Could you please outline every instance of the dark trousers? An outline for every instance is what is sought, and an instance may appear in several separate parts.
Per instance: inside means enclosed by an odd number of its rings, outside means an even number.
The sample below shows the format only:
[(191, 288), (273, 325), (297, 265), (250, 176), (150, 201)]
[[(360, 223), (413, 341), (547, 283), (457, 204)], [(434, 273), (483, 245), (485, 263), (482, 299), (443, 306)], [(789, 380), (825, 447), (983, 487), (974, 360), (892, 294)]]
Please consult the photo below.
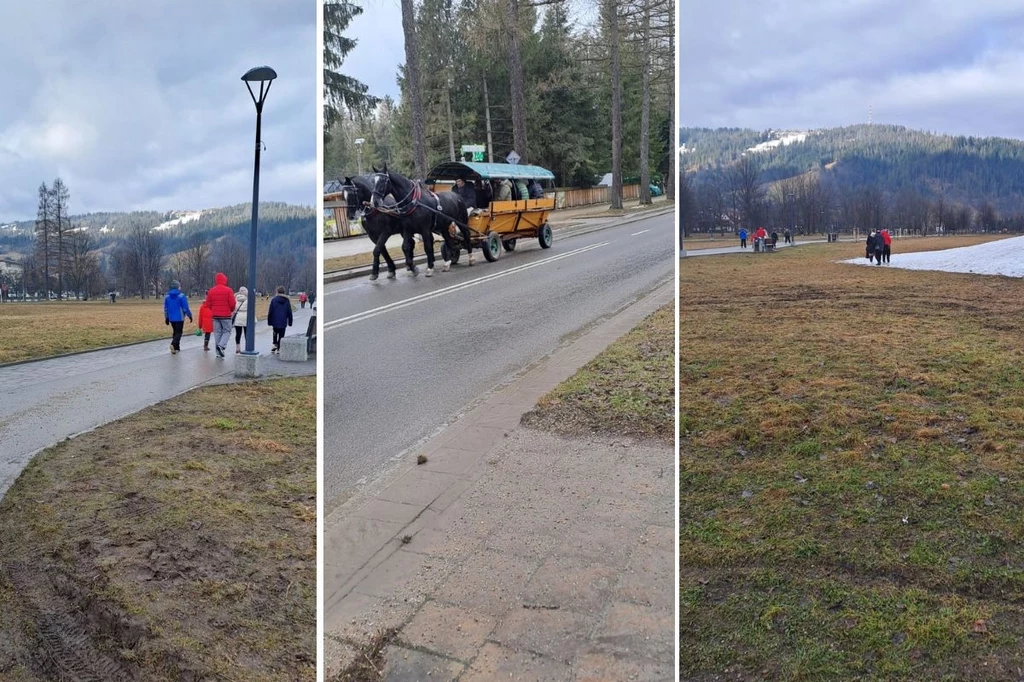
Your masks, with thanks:
[(176, 350), (180, 350), (180, 341), (182, 336), (184, 321), (171, 321), (172, 333), (172, 340), (171, 345)]
[(747, 241), (745, 238), (741, 238), (741, 248), (746, 248), (747, 246)]
[(235, 335), (236, 345), (240, 345), (241, 339), (246, 335), (246, 327), (242, 326), (235, 326)]
[(877, 264), (881, 264), (883, 256), (883, 250), (880, 248), (876, 248), (874, 252), (874, 258)]
[(300, 301), (300, 307), (304, 309), (305, 307), (306, 302), (304, 301)]
[(885, 263), (889, 263), (891, 255), (891, 245), (884, 245), (883, 248), (883, 252), (882, 252)]
[(280, 347), (281, 339), (285, 336), (286, 328), (282, 327), (273, 327), (273, 348), (279, 349)]
[(204, 348), (208, 348), (210, 339), (211, 337), (211, 332), (205, 332), (204, 335)]

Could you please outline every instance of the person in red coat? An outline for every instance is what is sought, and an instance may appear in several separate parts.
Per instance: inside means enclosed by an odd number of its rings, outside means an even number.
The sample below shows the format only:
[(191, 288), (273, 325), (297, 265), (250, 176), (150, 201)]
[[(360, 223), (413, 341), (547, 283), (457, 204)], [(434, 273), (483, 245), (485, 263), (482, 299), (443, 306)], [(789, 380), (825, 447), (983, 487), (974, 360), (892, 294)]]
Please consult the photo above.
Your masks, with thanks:
[(892, 237), (887, 229), (882, 229), (881, 234), (883, 242), (882, 257), (887, 265), (890, 262)]
[(217, 273), (215, 277), (216, 285), (208, 291), (204, 304), (209, 307), (213, 323), (214, 338), (217, 355), (221, 358), (225, 357), (224, 350), (231, 334), (232, 318), (236, 305), (236, 301), (233, 290), (228, 286), (228, 277), (222, 273)]
[(754, 234), (755, 251), (764, 251), (765, 244), (768, 234), (763, 226), (758, 228)]
[(213, 329), (213, 318), (210, 308), (204, 300), (199, 309), (197, 326), (204, 334), (204, 351), (209, 351), (209, 343)]

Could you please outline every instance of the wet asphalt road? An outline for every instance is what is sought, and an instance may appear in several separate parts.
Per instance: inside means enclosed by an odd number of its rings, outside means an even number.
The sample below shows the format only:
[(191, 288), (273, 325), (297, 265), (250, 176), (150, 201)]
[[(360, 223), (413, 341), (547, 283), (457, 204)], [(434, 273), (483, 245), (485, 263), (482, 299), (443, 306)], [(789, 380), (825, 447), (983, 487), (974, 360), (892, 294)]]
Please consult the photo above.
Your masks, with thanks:
[(324, 357), (324, 461), (325, 509), (328, 513), (385, 471), (394, 458), (456, 418), (472, 403), (557, 347), (564, 338), (623, 307), (674, 275), (675, 254), (673, 213), (667, 213), (581, 235), (556, 238), (552, 249), (542, 250), (535, 240), (521, 240), (516, 252), (503, 254), (496, 263), (487, 263), (477, 250), (474, 267), (465, 267), (465, 254), (451, 272), (416, 277), (400, 271), (397, 280), (352, 280), (326, 285), (320, 309), (325, 324), (321, 346)]

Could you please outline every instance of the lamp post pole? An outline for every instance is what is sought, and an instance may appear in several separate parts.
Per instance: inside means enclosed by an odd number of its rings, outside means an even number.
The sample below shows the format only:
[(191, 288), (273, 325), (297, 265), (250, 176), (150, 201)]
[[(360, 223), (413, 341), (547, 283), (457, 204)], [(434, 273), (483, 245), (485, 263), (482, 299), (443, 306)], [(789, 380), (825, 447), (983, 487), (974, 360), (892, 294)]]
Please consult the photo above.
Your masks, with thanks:
[[(253, 190), (248, 282), (250, 300), (247, 304), (245, 355), (258, 355), (254, 349), (255, 323), (255, 310), (258, 210), (261, 139), (261, 116), (265, 100), (271, 85), (277, 74), (272, 68), (265, 66), (251, 69), (242, 76), (253, 100), (257, 112), (256, 126)], [(253, 83), (259, 83), (258, 95), (253, 89)]]
[(357, 174), (362, 176), (362, 147), (365, 141), (365, 138), (358, 138), (353, 141), (357, 147)]

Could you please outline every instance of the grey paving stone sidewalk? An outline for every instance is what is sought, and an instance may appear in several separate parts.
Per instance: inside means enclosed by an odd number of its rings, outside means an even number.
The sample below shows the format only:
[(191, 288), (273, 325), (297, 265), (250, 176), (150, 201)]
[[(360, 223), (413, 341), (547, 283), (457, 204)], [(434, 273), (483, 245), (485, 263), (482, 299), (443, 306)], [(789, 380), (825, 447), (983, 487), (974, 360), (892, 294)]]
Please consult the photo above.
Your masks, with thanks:
[[(368, 535), (383, 530), (400, 533), (387, 557), (357, 573), (354, 584), (324, 623), (329, 676), (352, 661), (361, 645), (383, 627), (400, 629), (386, 653), (385, 681), (404, 682), (435, 680), (670, 680), (674, 669), (674, 455), (672, 447), (600, 438), (563, 438), (521, 427), (505, 435), (497, 447), (460, 474), (468, 450), (441, 449), (360, 512), (360, 522)], [(459, 495), (440, 495), (415, 517), (408, 519), (400, 499), (431, 495), (431, 481), (447, 477), (464, 482)]]
[[(169, 354), (169, 331), (167, 339), (115, 349), (103, 350), (0, 368), (0, 498), (5, 493), (36, 452), (63, 439), (112, 421), (201, 385), (234, 381), (233, 338), (227, 359), (217, 360), (214, 351), (202, 351), (202, 337), (183, 336), (179, 355)], [(316, 374), (315, 355), (307, 363), (285, 363), (270, 355), (271, 333), (265, 323), (257, 323), (256, 347), (262, 354), (262, 370), (267, 377)], [(309, 308), (296, 311), (291, 334), (304, 332), (311, 313)]]

